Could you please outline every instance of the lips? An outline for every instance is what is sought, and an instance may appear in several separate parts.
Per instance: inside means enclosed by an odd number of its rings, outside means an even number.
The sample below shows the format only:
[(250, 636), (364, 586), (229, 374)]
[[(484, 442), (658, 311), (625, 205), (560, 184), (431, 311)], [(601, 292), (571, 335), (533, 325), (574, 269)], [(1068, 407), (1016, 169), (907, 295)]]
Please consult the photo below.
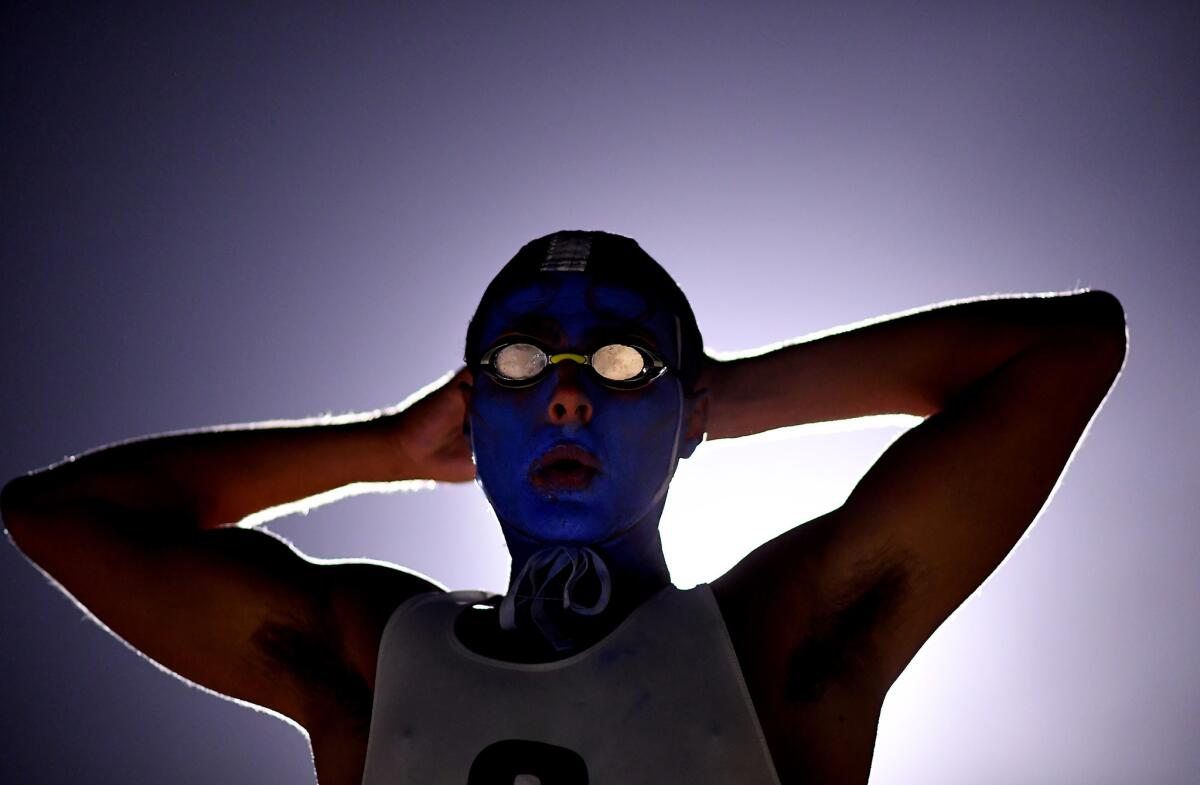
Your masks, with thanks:
[(595, 476), (601, 473), (600, 462), (591, 452), (576, 444), (561, 444), (552, 448), (533, 464), (529, 474), (531, 482), (538, 487), (549, 490), (577, 490), (585, 488), (590, 485)]

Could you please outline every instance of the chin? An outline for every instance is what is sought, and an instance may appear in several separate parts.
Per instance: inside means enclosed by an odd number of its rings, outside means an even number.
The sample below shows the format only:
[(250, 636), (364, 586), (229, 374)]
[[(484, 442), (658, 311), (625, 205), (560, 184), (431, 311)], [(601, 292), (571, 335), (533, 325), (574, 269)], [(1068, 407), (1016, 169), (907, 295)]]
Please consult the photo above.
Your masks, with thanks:
[(508, 520), (515, 529), (526, 536), (539, 541), (581, 545), (603, 541), (629, 524), (619, 515), (614, 515), (612, 510), (606, 509), (592, 500), (557, 497), (540, 497), (521, 505), (516, 515), (499, 517), (503, 520)]

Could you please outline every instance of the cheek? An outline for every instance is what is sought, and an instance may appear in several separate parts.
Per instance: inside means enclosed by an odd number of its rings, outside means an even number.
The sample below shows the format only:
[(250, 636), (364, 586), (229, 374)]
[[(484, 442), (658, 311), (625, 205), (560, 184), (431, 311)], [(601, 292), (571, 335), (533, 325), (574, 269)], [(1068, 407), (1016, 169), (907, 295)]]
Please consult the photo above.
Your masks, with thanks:
[(606, 458), (634, 480), (652, 480), (654, 474), (668, 468), (675, 451), (675, 442), (678, 428), (679, 406), (666, 389), (666, 395), (632, 401), (626, 405), (616, 406), (604, 417), (608, 449)]
[(534, 426), (541, 411), (541, 404), (536, 398), (533, 390), (517, 391), (497, 391), (493, 387), (478, 389), (471, 401), (469, 412), (472, 430), (478, 429), (479, 433), (485, 437), (494, 434), (503, 436), (519, 431), (529, 432)]
[(471, 435), (476, 446), (489, 450), (509, 442), (508, 435), (519, 428), (520, 420), (512, 407), (500, 407), (489, 401), (482, 401), (472, 407), (470, 422)]

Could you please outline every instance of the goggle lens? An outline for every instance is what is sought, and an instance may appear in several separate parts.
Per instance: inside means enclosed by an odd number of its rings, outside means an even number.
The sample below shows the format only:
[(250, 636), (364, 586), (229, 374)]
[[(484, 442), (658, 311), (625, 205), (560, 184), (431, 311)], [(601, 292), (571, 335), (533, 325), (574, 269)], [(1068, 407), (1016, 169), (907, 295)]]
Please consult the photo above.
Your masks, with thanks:
[(646, 370), (645, 360), (642, 354), (631, 346), (620, 344), (611, 344), (600, 348), (592, 355), (591, 362), (592, 366), (601, 377), (614, 381), (630, 381), (643, 374)]
[(492, 360), (495, 370), (501, 375), (509, 379), (520, 381), (528, 380), (534, 378), (544, 370), (548, 363), (548, 359), (544, 352), (537, 347), (527, 343), (516, 343), (504, 347), (494, 355)]

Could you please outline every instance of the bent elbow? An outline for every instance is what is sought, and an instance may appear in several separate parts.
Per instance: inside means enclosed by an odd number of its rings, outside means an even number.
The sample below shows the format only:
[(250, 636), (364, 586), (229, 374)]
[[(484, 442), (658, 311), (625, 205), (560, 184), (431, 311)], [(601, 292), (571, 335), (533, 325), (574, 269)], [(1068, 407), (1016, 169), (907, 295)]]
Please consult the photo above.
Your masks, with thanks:
[(20, 539), (28, 525), (28, 514), (30, 494), (28, 489), (30, 484), (30, 478), (26, 476), (20, 476), (6, 483), (0, 493), (0, 519), (11, 541), (20, 548)]
[(6, 483), (0, 491), (0, 518), (11, 542), (30, 558), (34, 558), (29, 550), (36, 545), (36, 540), (45, 539), (45, 535), (50, 527), (49, 522), (52, 518), (44, 502), (45, 490), (38, 474), (18, 476)]
[(1123, 305), (1117, 297), (1108, 291), (1100, 290), (1090, 290), (1074, 297), (1077, 307), (1074, 311), (1071, 323), (1074, 328), (1085, 330), (1104, 351), (1115, 360), (1117, 369), (1122, 366), (1128, 348), (1128, 333), (1126, 313)]
[(1126, 313), (1123, 305), (1117, 297), (1108, 291), (1100, 290), (1090, 290), (1078, 296), (1081, 306), (1079, 312), (1086, 325), (1125, 337), (1127, 326)]

